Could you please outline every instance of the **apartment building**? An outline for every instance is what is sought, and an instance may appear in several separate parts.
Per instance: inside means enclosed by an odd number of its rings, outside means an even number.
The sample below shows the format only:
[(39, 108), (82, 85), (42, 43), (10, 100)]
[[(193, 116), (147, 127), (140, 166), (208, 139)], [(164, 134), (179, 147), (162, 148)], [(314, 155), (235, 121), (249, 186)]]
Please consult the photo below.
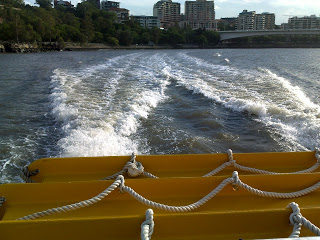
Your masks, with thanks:
[(289, 18), (288, 23), (288, 29), (320, 29), (320, 17), (316, 17), (315, 15), (310, 15), (312, 16), (296, 17)]
[(100, 5), (100, 9), (107, 10), (111, 9), (112, 8), (120, 8), (120, 2), (108, 1), (101, 1)]
[(215, 30), (217, 25), (216, 24), (214, 20), (215, 20), (215, 14), (214, 1), (201, 0), (198, 0), (194, 1), (185, 1), (185, 20), (186, 24), (190, 26), (194, 29), (204, 28), (208, 30)]
[(251, 11), (243, 10), (243, 12), (239, 14), (238, 19), (237, 17), (236, 28), (238, 30), (254, 30), (255, 24), (255, 19), (256, 13), (255, 11)]
[(239, 14), (238, 19), (237, 17), (236, 28), (238, 30), (268, 30), (275, 29), (275, 14), (273, 13), (263, 12), (265, 13), (258, 14), (254, 11), (251, 11), (243, 10), (243, 12)]
[(256, 14), (254, 20), (254, 25), (253, 30), (264, 30), (265, 26), (265, 16), (262, 14)]
[(61, 6), (67, 8), (74, 8), (74, 5), (72, 5), (71, 1), (55, 0), (54, 1), (54, 7)]
[(117, 18), (117, 22), (120, 23), (124, 23), (124, 22), (129, 20), (129, 11), (128, 9), (120, 8), (111, 8), (107, 11), (114, 12), (116, 14)]
[(270, 30), (275, 29), (275, 14), (273, 13), (264, 12), (264, 13), (255, 15), (255, 19), (254, 30)]
[(158, 17), (152, 16), (145, 16), (141, 15), (143, 16), (131, 16), (131, 20), (132, 19), (137, 22), (144, 28), (148, 28), (150, 29), (156, 27), (156, 28), (160, 28), (160, 19)]
[(154, 17), (158, 17), (160, 20), (160, 27), (163, 28), (167, 28), (174, 25), (179, 23), (180, 21), (180, 3), (172, 2), (172, 0), (162, 0), (153, 5), (153, 15)]
[(275, 15), (274, 13), (264, 12), (265, 13), (261, 13), (265, 16), (265, 27), (264, 29), (270, 30), (275, 29)]

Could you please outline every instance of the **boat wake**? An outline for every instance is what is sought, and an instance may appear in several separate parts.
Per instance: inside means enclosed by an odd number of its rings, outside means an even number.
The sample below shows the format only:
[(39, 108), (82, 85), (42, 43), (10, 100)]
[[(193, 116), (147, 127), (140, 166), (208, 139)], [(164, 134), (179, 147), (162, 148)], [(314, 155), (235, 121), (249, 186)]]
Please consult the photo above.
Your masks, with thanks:
[[(169, 83), (168, 79), (164, 78), (161, 72), (166, 71), (167, 67), (165, 63), (161, 63), (156, 66), (149, 66), (149, 62), (138, 54), (131, 54), (108, 61), (98, 66), (88, 67), (78, 72), (61, 69), (56, 69), (52, 78), (52, 92), (51, 96), (53, 109), (52, 112), (57, 121), (61, 123), (64, 136), (58, 143), (61, 149), (61, 156), (90, 156), (113, 155), (129, 155), (133, 152), (139, 152), (139, 140), (132, 137), (137, 130), (142, 119), (146, 119), (151, 111), (162, 101), (165, 99), (165, 88)], [(159, 73), (149, 70), (154, 67), (158, 67)]]

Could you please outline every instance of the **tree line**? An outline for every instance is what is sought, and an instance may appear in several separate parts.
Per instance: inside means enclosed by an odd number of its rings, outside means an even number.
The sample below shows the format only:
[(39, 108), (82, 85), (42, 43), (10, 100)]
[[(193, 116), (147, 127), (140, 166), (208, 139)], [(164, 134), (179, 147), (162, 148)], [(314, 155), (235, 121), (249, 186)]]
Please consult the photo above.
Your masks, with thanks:
[(177, 46), (180, 44), (197, 44), (201, 46), (210, 45), (216, 45), (219, 41), (219, 34), (214, 31), (210, 31), (203, 29), (193, 30), (190, 28), (181, 28), (177, 26), (164, 30), (157, 28), (149, 29), (143, 28), (136, 22), (129, 20), (122, 24), (118, 23), (115, 13), (104, 10), (97, 9), (93, 0), (77, 4), (76, 8), (68, 8), (61, 6), (52, 7), (50, 0), (35, 0), (39, 7), (27, 5), (21, 0), (0, 0), (0, 41), (23, 43), (46, 42), (57, 42), (62, 44), (65, 42), (96, 43), (104, 43), (113, 46), (128, 46), (134, 44), (146, 44), (150, 43), (159, 44), (168, 44)]

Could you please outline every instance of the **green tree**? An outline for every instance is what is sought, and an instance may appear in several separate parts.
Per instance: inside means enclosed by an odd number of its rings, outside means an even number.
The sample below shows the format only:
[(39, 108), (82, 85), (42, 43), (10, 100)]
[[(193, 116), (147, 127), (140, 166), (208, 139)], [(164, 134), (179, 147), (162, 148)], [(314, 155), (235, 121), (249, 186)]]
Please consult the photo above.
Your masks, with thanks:
[(51, 2), (53, 1), (49, 0), (36, 0), (35, 3), (39, 5), (41, 8), (45, 8), (48, 9), (52, 7), (52, 3)]
[(186, 42), (185, 39), (185, 37), (183, 31), (180, 30), (182, 29), (175, 27), (171, 28), (169, 28), (167, 34), (168, 32), (168, 43), (172, 44), (173, 45), (182, 44)]
[(131, 31), (128, 29), (124, 30), (119, 30), (118, 33), (118, 38), (120, 45), (128, 46), (132, 44), (133, 40), (133, 37)]
[(203, 34), (201, 34), (201, 35), (197, 37), (197, 43), (201, 46), (202, 46), (203, 49), (204, 47), (204, 46), (208, 44), (208, 41), (205, 35)]
[(217, 32), (213, 31), (206, 31), (204, 34), (207, 39), (209, 44), (214, 45), (218, 44), (220, 40), (220, 36)]
[(4, 5), (8, 7), (14, 7), (19, 8), (24, 6), (24, 1), (22, 0), (0, 0), (0, 5)]
[(150, 33), (146, 31), (145, 31), (140, 35), (139, 40), (139, 44), (146, 44), (151, 40)]
[(151, 37), (151, 41), (156, 44), (160, 43), (159, 42), (160, 37), (161, 33), (161, 30), (158, 28), (155, 27), (151, 29), (151, 35), (150, 33)]
[(86, 41), (87, 43), (91, 41), (94, 37), (94, 28), (91, 17), (89, 14), (86, 14), (84, 17), (83, 21), (82, 19), (81, 28), (82, 32), (86, 38)]
[(119, 46), (119, 40), (117, 38), (113, 37), (109, 37), (107, 40), (108, 44), (109, 44), (114, 47), (117, 46)]

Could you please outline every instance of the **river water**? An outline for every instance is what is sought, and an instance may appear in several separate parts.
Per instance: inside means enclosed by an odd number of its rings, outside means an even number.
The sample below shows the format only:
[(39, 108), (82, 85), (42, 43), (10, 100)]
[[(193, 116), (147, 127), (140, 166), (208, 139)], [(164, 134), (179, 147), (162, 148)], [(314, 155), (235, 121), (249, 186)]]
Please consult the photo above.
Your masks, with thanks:
[(115, 155), (148, 154), (176, 154), (225, 152), (230, 148), (235, 152), (293, 151), (313, 150), (320, 145), (320, 49), (215, 49), (211, 50), (176, 50), (128, 51), (58, 52), (27, 54), (4, 54), (0, 56), (0, 182), (21, 182), (19, 175), (22, 167), (37, 159), (47, 157), (65, 157)]

